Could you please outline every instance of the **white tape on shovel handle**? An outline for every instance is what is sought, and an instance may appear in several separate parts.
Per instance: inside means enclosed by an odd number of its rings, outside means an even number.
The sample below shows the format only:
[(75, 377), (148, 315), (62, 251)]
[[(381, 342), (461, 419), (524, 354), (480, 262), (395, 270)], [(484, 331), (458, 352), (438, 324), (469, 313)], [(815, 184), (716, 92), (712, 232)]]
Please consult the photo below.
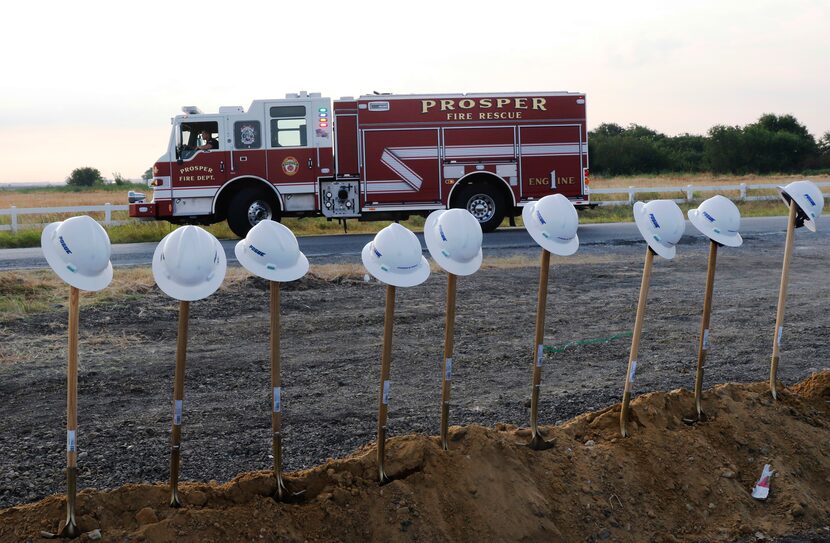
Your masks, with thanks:
[(538, 367), (542, 367), (543, 355), (544, 349), (544, 345), (540, 344), (537, 346), (536, 361), (536, 366)]
[(709, 340), (709, 330), (708, 328), (704, 330), (703, 337), (703, 350), (708, 350), (710, 345)]
[(777, 334), (777, 340), (778, 348), (781, 350), (782, 346), (783, 326), (779, 326)]
[(637, 365), (637, 360), (633, 360), (631, 363), (631, 368), (629, 374), (629, 382), (632, 383), (634, 382)]
[(451, 381), (452, 377), (452, 370), (453, 362), (452, 358), (447, 358), (445, 364), (445, 380), (447, 381)]
[(181, 425), (182, 421), (183, 407), (183, 400), (175, 400), (174, 411), (174, 422), (173, 420), (174, 425)]
[(384, 405), (388, 404), (389, 392), (390, 384), (390, 380), (385, 380), (383, 384), (383, 397), (382, 402)]
[(76, 452), (76, 430), (67, 430), (67, 452), (71, 453)]
[(281, 410), (281, 387), (273, 387), (273, 412), (278, 414)]

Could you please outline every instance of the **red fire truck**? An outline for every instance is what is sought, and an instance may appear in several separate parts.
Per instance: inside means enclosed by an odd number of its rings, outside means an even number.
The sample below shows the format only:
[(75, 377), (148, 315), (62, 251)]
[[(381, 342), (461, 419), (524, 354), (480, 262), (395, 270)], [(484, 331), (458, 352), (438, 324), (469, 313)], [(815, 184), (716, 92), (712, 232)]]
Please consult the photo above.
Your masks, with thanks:
[(506, 216), (512, 221), (524, 204), (557, 191), (579, 206), (590, 205), (585, 189), (588, 182), (587, 130), (584, 93), (565, 92), (417, 95), (376, 94), (333, 101), (316, 93), (301, 92), (279, 99), (254, 101), (247, 111), (241, 107), (220, 107), (218, 113), (204, 113), (192, 106), (182, 108), (184, 114), (174, 117), (167, 150), (153, 166), (153, 200), (147, 203), (141, 194), (131, 196), (130, 216), (175, 222), (208, 224), (225, 220), (240, 238), (259, 220), (322, 215), (330, 219), (395, 220), (450, 207), (467, 208), (480, 222), (484, 231), (493, 231)]

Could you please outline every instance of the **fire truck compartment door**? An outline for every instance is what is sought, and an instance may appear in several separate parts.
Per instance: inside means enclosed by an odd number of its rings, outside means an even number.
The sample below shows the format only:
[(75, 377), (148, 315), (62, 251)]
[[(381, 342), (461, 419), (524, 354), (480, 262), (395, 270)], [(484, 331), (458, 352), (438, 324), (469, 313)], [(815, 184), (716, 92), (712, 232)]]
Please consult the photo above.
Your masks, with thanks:
[(439, 202), (441, 198), (441, 169), (439, 161), (439, 129), (387, 129), (363, 131), (364, 162), (362, 171), (364, 183), (364, 202), (368, 204), (376, 203), (402, 204), (420, 202)]
[(271, 183), (277, 184), (280, 191), (285, 194), (304, 193), (314, 193), (315, 183), (317, 168), (317, 153), (314, 147), (310, 132), (313, 121), (312, 100), (281, 100), (265, 104), (267, 161), (268, 179)]
[[(583, 195), (582, 182), (583, 155), (582, 150), (581, 131), (579, 125), (552, 125), (550, 126), (523, 126), (519, 128), (520, 154), (521, 199), (526, 200), (530, 198), (537, 199), (556, 192), (572, 198)], [(550, 179), (553, 174), (557, 179)]]

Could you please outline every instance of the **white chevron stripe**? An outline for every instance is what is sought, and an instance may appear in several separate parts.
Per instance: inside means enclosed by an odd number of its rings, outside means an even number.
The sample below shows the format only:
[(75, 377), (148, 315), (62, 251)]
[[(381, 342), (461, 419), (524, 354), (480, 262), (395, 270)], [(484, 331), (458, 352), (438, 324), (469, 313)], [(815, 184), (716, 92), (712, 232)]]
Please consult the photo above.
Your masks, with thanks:
[(420, 190), (423, 180), (421, 177), (401, 161), (399, 157), (388, 148), (382, 153), (381, 162), (389, 168), (401, 178), (405, 182), (416, 191)]

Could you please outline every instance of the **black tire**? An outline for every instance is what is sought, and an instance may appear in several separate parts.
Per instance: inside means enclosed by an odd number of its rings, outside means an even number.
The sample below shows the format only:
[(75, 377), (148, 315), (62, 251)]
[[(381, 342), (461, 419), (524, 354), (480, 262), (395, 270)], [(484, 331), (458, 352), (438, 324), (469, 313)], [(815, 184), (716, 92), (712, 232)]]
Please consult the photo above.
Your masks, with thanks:
[(239, 238), (244, 238), (252, 227), (262, 220), (269, 219), (279, 221), (279, 206), (275, 197), (264, 190), (254, 187), (249, 187), (243, 189), (230, 199), (227, 209), (227, 221), (230, 228)]
[(452, 207), (467, 209), (480, 222), (483, 232), (492, 232), (498, 228), (505, 216), (507, 206), (502, 193), (490, 183), (473, 183), (458, 188), (458, 193), (454, 195)]

